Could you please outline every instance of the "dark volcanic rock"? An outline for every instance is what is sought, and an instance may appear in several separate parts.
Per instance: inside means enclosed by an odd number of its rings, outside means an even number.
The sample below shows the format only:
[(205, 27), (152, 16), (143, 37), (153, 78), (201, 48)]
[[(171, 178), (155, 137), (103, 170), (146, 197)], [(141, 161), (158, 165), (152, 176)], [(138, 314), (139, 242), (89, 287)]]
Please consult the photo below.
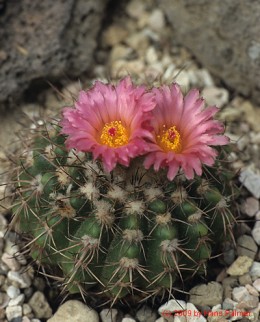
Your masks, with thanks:
[(16, 100), (33, 81), (37, 79), (45, 79), (51, 81), (56, 79), (65, 75), (72, 76), (76, 76), (89, 69), (93, 61), (93, 52), (96, 46), (96, 39), (100, 26), (103, 14), (107, 0), (46, 0), (42, 1), (22, 0), (8, 0), (6, 4), (6, 8), (0, 11), (0, 102), (7, 100), (12, 101)]

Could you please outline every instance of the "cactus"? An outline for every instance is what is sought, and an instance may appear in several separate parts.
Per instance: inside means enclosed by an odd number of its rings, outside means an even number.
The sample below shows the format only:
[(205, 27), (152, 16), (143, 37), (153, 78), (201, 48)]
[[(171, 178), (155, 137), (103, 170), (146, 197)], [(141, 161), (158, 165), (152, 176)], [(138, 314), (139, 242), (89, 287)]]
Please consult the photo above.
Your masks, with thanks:
[(16, 169), (16, 190), (13, 211), (15, 228), (26, 236), (31, 257), (41, 265), (54, 269), (64, 290), (70, 293), (81, 293), (84, 297), (88, 292), (100, 295), (115, 301), (129, 295), (136, 295), (144, 298), (169, 293), (182, 282), (196, 275), (206, 274), (207, 265), (211, 257), (220, 253), (223, 242), (232, 238), (232, 229), (235, 219), (233, 210), (235, 190), (232, 171), (228, 169), (225, 148), (218, 146), (219, 154), (212, 166), (204, 166), (201, 174), (189, 180), (183, 171), (179, 171), (173, 179), (167, 178), (167, 167), (156, 169), (144, 167), (143, 160), (145, 156), (139, 155), (133, 157), (130, 164), (118, 163), (108, 171), (100, 158), (94, 158), (91, 151), (79, 151), (68, 147), (67, 142), (68, 137), (60, 127), (60, 121), (42, 126), (30, 136), (30, 142)]

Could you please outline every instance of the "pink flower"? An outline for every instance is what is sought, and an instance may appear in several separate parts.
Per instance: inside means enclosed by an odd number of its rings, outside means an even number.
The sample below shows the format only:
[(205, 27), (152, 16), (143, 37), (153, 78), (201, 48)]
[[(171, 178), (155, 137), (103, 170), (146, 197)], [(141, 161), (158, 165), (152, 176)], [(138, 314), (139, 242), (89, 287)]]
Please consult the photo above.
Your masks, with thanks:
[(135, 87), (132, 83), (130, 77), (126, 77), (115, 86), (96, 81), (93, 87), (87, 91), (81, 91), (78, 100), (75, 104), (75, 108), (64, 108), (63, 113), (64, 119), (61, 121), (62, 133), (68, 135), (66, 144), (69, 149), (73, 148), (79, 151), (92, 152), (94, 159), (100, 158), (102, 159), (105, 170), (110, 171), (115, 167), (117, 163), (128, 166), (131, 159), (146, 152), (149, 147), (145, 139), (152, 138), (151, 133), (145, 126), (150, 119), (151, 115), (150, 112), (155, 106), (153, 94), (147, 93), (144, 86)]
[(222, 135), (224, 128), (220, 122), (212, 118), (218, 110), (217, 107), (212, 107), (204, 108), (204, 100), (199, 97), (199, 91), (195, 89), (191, 90), (184, 98), (181, 92), (180, 87), (176, 84), (169, 86), (163, 86), (160, 88), (155, 88), (151, 91), (155, 96), (157, 104), (155, 108), (152, 112), (153, 116), (151, 122), (153, 129), (153, 139), (151, 143), (151, 147), (152, 151), (146, 157), (144, 163), (145, 168), (149, 168), (152, 164), (154, 168), (157, 172), (160, 168), (168, 168), (167, 178), (172, 181), (181, 167), (187, 179), (193, 179), (195, 170), (197, 175), (202, 175), (202, 164), (210, 166), (214, 164), (215, 157), (217, 156), (217, 151), (210, 146), (223, 145), (228, 144), (228, 138)]

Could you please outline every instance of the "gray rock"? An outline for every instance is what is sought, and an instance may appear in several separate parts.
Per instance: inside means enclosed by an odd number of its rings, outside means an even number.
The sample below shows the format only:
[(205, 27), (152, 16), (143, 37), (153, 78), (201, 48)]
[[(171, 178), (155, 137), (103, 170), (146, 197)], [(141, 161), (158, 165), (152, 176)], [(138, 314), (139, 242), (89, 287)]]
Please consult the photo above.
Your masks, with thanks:
[(164, 11), (169, 21), (173, 26), (173, 39), (177, 39), (192, 51), (201, 63), (211, 71), (215, 75), (219, 77), (238, 92), (251, 97), (260, 103), (260, 90), (259, 86), (260, 80), (260, 43), (259, 39), (260, 29), (259, 18), (260, 20), (260, 2), (257, 0), (252, 0), (249, 5), (245, 5), (244, 1), (230, 0), (223, 1), (193, 0), (177, 1), (167, 0), (158, 0), (158, 4)]
[(213, 306), (222, 303), (223, 293), (223, 288), (221, 284), (216, 282), (209, 282), (211, 283), (199, 285), (194, 287), (190, 290), (190, 297), (189, 301), (195, 305), (198, 306), (206, 306), (204, 305)]
[(35, 315), (35, 317), (40, 319), (45, 318), (45, 319), (50, 318), (52, 314), (52, 310), (43, 293), (39, 291), (36, 291), (31, 298), (28, 303), (32, 309)]
[(1, 41), (0, 60), (0, 66), (1, 70), (0, 79), (0, 101), (11, 100), (15, 98), (19, 98), (23, 91), (34, 81), (36, 86), (42, 78), (51, 81), (65, 75), (76, 76), (89, 69), (93, 61), (93, 52), (96, 46), (96, 37), (100, 27), (100, 24), (107, 1), (101, 0), (91, 1), (93, 0), (69, 0), (65, 1), (61, 0), (52, 1), (48, 0), (37, 2), (27, 0), (16, 2), (16, 5), (7, 2), (6, 10), (0, 15), (0, 37)]
[(51, 318), (46, 321), (49, 322), (87, 322), (99, 322), (99, 317), (98, 313), (86, 305), (79, 301), (75, 300), (69, 300), (60, 306), (58, 310)]
[(237, 241), (237, 252), (239, 256), (247, 256), (253, 259), (254, 259), (257, 252), (258, 248), (254, 240), (251, 236), (245, 235), (241, 236), (240, 236)]

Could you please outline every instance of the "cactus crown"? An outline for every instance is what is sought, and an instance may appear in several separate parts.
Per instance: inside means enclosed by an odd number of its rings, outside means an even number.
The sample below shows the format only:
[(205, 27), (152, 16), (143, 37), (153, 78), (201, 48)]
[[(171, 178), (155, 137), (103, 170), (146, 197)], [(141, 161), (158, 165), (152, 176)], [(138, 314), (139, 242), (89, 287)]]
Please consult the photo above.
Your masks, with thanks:
[[(164, 159), (164, 167), (157, 171), (148, 167), (143, 164), (143, 156), (134, 156), (131, 161), (114, 156), (118, 161), (111, 170), (103, 168), (103, 163), (99, 160), (94, 160), (91, 152), (79, 152), (64, 145), (67, 137), (61, 130), (58, 123), (44, 126), (33, 134), (28, 148), (16, 170), (17, 182), (13, 213), (17, 229), (29, 238), (27, 246), (33, 259), (42, 265), (49, 266), (55, 269), (64, 289), (71, 293), (81, 293), (83, 297), (89, 292), (112, 299), (113, 304), (116, 300), (134, 294), (145, 298), (161, 294), (171, 294), (178, 282), (187, 280), (197, 274), (205, 274), (208, 261), (213, 255), (219, 252), (224, 241), (232, 238), (232, 228), (235, 221), (232, 209), (234, 201), (235, 188), (232, 182), (233, 174), (227, 167), (225, 148), (219, 148), (219, 155), (213, 166), (203, 166), (203, 171), (192, 179), (187, 179), (187, 167), (174, 176), (174, 180), (169, 180), (169, 169)], [(100, 143), (111, 149), (121, 148), (126, 142), (121, 140), (127, 136), (119, 123), (106, 123), (108, 128), (101, 132)], [(165, 132), (159, 139), (167, 149), (167, 154), (171, 148), (169, 141), (181, 145), (179, 132), (174, 127), (170, 134)], [(115, 130), (121, 139), (115, 142)], [(78, 138), (80, 143), (82, 131), (78, 131)], [(129, 155), (135, 150), (130, 146)], [(125, 122), (124, 128), (130, 131)], [(104, 162), (106, 155), (101, 153)], [(139, 146), (143, 147), (143, 143), (138, 142)], [(109, 161), (105, 164), (109, 169)], [(63, 127), (69, 129), (68, 124)]]

